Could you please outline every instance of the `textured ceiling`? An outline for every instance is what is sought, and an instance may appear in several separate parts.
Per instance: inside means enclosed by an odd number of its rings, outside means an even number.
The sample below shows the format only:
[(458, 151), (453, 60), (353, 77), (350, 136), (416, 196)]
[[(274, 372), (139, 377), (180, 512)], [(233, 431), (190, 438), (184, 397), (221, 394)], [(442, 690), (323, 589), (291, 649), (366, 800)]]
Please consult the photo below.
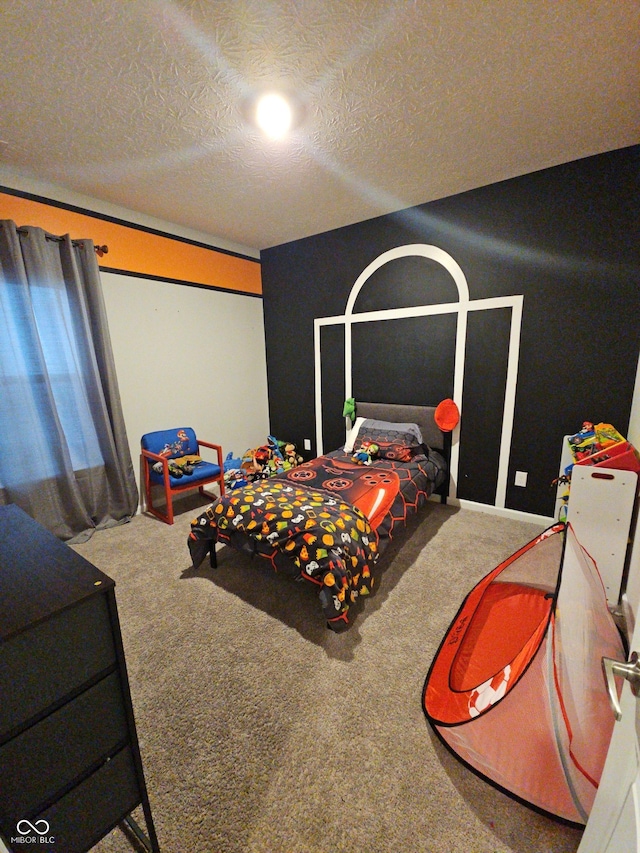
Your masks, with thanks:
[[(1, 0), (0, 141), (0, 163), (65, 188), (258, 250), (493, 182), (640, 141), (640, 3), (633, 0), (242, 0)], [(286, 141), (266, 141), (247, 119), (247, 103), (262, 89), (284, 90), (298, 99), (298, 124)]]

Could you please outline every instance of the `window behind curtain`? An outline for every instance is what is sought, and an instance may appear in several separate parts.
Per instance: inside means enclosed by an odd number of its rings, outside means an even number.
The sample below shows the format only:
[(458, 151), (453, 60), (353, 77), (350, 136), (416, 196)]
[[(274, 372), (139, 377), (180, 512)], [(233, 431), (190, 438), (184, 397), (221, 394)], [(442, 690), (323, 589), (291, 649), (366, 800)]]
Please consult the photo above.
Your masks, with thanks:
[[(74, 327), (68, 295), (59, 287), (42, 285), (31, 287), (32, 309), (39, 337), (35, 339), (24, 316), (24, 308), (17, 296), (17, 284), (9, 287), (9, 298), (5, 303), (5, 322), (11, 334), (0, 336), (0, 372), (3, 402), (0, 406), (0, 418), (9, 413), (13, 421), (10, 429), (2, 430), (4, 437), (39, 429), (43, 445), (51, 439), (47, 429), (49, 418), (49, 393), (53, 395), (58, 417), (66, 439), (73, 469), (77, 471), (102, 465), (104, 461), (92, 417), (85, 381), (85, 366), (74, 335)], [(25, 457), (22, 446), (14, 451), (19, 454), (12, 469), (16, 479), (36, 482), (62, 473), (56, 467), (56, 455)], [(31, 399), (25, 398), (24, 383), (27, 379), (32, 389)], [(24, 416), (23, 424), (14, 419)], [(41, 443), (33, 441), (34, 450)], [(0, 478), (0, 486), (6, 485)]]

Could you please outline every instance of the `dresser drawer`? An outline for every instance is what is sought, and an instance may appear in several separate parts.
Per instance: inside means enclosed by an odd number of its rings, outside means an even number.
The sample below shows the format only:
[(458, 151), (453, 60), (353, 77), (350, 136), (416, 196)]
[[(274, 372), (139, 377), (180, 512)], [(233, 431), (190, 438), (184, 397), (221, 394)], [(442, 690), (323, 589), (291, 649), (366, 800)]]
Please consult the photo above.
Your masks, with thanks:
[(105, 592), (92, 596), (0, 644), (0, 744), (15, 729), (65, 697), (115, 662), (115, 652)]
[(36, 816), (32, 822), (45, 819), (49, 826), (49, 836), (55, 839), (50, 849), (64, 853), (85, 853), (137, 806), (141, 800), (131, 751), (128, 747), (122, 750), (87, 779), (48, 809)]
[(10, 831), (21, 818), (40, 809), (89, 770), (125, 744), (128, 738), (128, 729), (118, 674), (114, 672), (88, 690), (41, 721), (0, 747), (0, 826)]

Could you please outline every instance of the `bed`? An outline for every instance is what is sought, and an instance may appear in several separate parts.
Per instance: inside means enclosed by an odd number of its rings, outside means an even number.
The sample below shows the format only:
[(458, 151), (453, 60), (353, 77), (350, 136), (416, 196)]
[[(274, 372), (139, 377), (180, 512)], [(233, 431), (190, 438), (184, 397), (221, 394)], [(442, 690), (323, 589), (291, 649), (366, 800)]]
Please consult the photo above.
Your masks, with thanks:
[[(221, 543), (267, 561), (275, 571), (315, 585), (327, 626), (337, 632), (349, 626), (349, 611), (357, 601), (372, 593), (378, 580), (377, 563), (389, 542), (402, 534), (411, 518), (424, 506), (431, 495), (443, 488), (447, 478), (445, 437), (434, 421), (435, 407), (405, 406), (358, 402), (357, 416), (343, 447), (316, 458), (267, 479), (258, 480), (221, 496), (192, 522), (188, 545), (193, 566), (197, 568), (209, 554), (212, 568), (217, 566), (216, 543)], [(372, 442), (379, 448), (367, 465), (353, 459)]]

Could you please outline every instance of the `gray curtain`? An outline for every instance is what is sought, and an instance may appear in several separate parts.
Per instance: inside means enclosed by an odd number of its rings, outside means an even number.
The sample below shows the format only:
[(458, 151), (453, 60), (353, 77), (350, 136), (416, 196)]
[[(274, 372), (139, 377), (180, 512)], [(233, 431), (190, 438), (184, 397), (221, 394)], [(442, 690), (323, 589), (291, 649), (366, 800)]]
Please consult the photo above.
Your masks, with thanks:
[(83, 541), (95, 530), (126, 521), (137, 511), (138, 495), (121, 406), (97, 262), (92, 241), (53, 236), (36, 227), (17, 227), (11, 220), (0, 220), (0, 503), (14, 503), (63, 540)]

